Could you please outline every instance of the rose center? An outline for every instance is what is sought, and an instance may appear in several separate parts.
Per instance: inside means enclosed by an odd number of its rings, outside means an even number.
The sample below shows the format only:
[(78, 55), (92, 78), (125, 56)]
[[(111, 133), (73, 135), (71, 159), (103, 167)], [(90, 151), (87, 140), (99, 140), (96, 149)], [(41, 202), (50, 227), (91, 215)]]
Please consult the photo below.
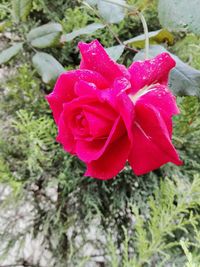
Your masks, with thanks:
[(83, 112), (82, 112), (80, 113), (75, 116), (75, 120), (76, 128), (80, 131), (82, 132), (86, 130), (87, 129), (89, 128), (87, 127), (88, 125), (87, 121)]

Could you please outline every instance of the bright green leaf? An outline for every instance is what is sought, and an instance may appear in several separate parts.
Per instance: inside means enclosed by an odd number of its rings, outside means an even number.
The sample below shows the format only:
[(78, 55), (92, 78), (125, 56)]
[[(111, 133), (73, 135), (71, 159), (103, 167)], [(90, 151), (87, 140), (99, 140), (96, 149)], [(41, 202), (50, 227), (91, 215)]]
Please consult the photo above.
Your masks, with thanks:
[(49, 54), (41, 52), (38, 52), (33, 56), (32, 61), (34, 66), (39, 74), (42, 78), (43, 82), (48, 84), (52, 84), (63, 71), (64, 73), (64, 69), (63, 67), (54, 57)]
[(50, 23), (46, 24), (31, 30), (28, 34), (27, 36), (27, 40), (31, 43), (31, 45), (38, 48), (42, 48), (51, 47), (57, 44), (58, 44), (61, 35), (62, 29), (62, 28), (61, 24), (57, 23)]
[[(174, 41), (174, 37), (168, 30), (164, 29), (160, 29), (160, 30), (149, 32), (149, 38), (150, 44), (162, 43), (166, 42), (170, 45), (172, 45)], [(124, 42), (124, 44), (129, 44), (127, 45), (132, 46), (138, 48), (144, 48), (145, 44), (145, 36), (146, 35), (142, 34)]]
[(17, 43), (7, 49), (4, 50), (0, 52), (0, 64), (6, 63), (7, 62), (21, 51), (23, 47), (23, 43), (19, 42), (21, 43)]
[(124, 45), (117, 45), (112, 47), (106, 48), (106, 51), (111, 58), (116, 61), (119, 59), (123, 52), (125, 47)]
[(32, 0), (12, 0), (12, 9), (13, 17), (14, 21), (18, 23), (20, 21), (25, 21), (27, 17), (31, 10), (32, 6)]
[[(197, 70), (191, 67), (182, 61), (176, 56), (175, 55), (170, 53), (171, 57), (172, 56), (176, 62), (176, 67), (170, 72), (170, 76), (169, 85), (175, 95), (181, 95), (186, 96), (184, 95), (196, 96), (200, 97), (200, 71)], [(159, 45), (155, 45), (150, 47), (150, 56), (153, 57), (163, 52), (167, 52), (169, 53), (165, 48)], [(144, 51), (139, 51), (134, 58), (134, 61), (139, 60), (144, 60)]]
[(74, 30), (73, 32), (66, 34), (62, 36), (62, 40), (60, 41), (64, 42), (67, 42), (72, 40), (78, 36), (83, 35), (91, 34), (98, 30), (99, 29), (101, 29), (105, 27), (105, 25), (98, 23), (93, 23), (91, 24), (90, 24), (85, 27), (81, 28), (77, 30)]
[(99, 0), (97, 5), (98, 7), (99, 14), (109, 23), (117, 23), (124, 19), (125, 13), (125, 8), (123, 8), (123, 5), (126, 5), (126, 1), (122, 0), (115, 0), (116, 4), (107, 2), (104, 0)]
[(191, 1), (185, 0), (159, 0), (158, 10), (160, 22), (161, 22), (162, 26), (167, 28), (170, 30), (174, 30), (176, 31), (181, 30), (188, 30), (193, 32), (197, 34), (200, 34), (200, 1), (198, 0), (189, 0)]

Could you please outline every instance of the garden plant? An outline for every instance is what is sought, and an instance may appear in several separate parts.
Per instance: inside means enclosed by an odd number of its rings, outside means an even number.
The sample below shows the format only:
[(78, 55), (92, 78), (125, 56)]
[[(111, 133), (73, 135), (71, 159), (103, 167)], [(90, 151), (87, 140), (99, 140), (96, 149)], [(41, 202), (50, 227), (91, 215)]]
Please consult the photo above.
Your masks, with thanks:
[(200, 267), (200, 61), (200, 0), (194, 0), (101, 0), (1, 0), (0, 5), (0, 222), (0, 267), (28, 266), (39, 267)]

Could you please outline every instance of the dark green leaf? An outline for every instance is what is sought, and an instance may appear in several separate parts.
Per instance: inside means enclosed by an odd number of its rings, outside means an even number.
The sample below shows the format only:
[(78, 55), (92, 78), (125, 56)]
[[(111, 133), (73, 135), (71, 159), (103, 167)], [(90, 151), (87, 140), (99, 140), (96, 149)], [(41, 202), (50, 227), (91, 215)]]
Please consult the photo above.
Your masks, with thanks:
[(28, 15), (29, 14), (32, 7), (32, 0), (12, 0), (12, 9), (13, 17), (14, 21), (18, 22), (21, 21), (25, 21)]
[(123, 52), (125, 47), (124, 45), (117, 45), (112, 47), (106, 48), (106, 51), (111, 58), (116, 61), (119, 59)]
[(48, 84), (52, 84), (63, 71), (64, 73), (64, 69), (63, 67), (54, 57), (49, 54), (41, 52), (38, 52), (33, 56), (32, 61), (34, 66), (42, 78), (43, 82)]
[[(182, 61), (176, 56), (175, 55), (170, 53), (170, 54), (174, 59), (176, 62), (176, 67), (170, 72), (170, 76), (169, 85), (175, 95), (184, 95), (196, 96), (200, 97), (200, 71), (197, 70), (191, 67)], [(160, 53), (164, 52), (168, 52), (169, 53), (164, 47), (157, 45), (150, 47), (150, 56), (153, 57)], [(141, 51), (134, 56), (134, 61), (139, 60), (144, 60), (144, 51)]]
[(6, 63), (7, 62), (21, 51), (23, 47), (23, 43), (17, 43), (7, 49), (4, 50), (0, 52), (0, 64)]
[(31, 43), (31, 45), (38, 48), (42, 48), (51, 47), (57, 44), (58, 44), (61, 34), (62, 30), (62, 26), (58, 23), (49, 23), (47, 24), (46, 24), (31, 30), (28, 34), (27, 36), (27, 40)]
[(198, 0), (189, 0), (191, 1), (185, 0), (159, 0), (158, 10), (159, 14), (159, 18), (162, 25), (162, 26), (167, 28), (170, 30), (188, 30), (193, 32), (197, 34), (200, 34), (200, 1)]
[(85, 27), (81, 28), (77, 30), (74, 30), (73, 32), (66, 34), (62, 36), (62, 42), (67, 42), (72, 40), (78, 36), (82, 35), (91, 34), (98, 30), (99, 29), (101, 29), (105, 27), (105, 25), (98, 23), (93, 23), (91, 24), (90, 24)]

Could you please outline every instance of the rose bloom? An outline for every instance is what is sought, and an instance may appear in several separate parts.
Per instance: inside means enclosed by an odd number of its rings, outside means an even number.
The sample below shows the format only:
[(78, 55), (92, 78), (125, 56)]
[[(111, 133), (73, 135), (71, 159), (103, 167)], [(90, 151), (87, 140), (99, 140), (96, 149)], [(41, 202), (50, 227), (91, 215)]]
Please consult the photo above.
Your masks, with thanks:
[(167, 162), (171, 162), (177, 165), (181, 165), (182, 163), (171, 141), (172, 135), (172, 116), (179, 113), (176, 103), (175, 98), (167, 87), (169, 72), (175, 65), (175, 62), (168, 53), (163, 53), (150, 60), (134, 62), (128, 69), (124, 66), (116, 63), (109, 57), (100, 43), (96, 39), (88, 44), (80, 42), (78, 46), (81, 52), (82, 58), (79, 69), (65, 72), (59, 77), (52, 93), (46, 97), (53, 112), (53, 115), (58, 128), (58, 132), (57, 141), (61, 143), (64, 149), (71, 154), (75, 155), (87, 165), (87, 169), (85, 175), (105, 180), (116, 176), (124, 167), (127, 161), (128, 161), (136, 175), (141, 175), (158, 168)]

